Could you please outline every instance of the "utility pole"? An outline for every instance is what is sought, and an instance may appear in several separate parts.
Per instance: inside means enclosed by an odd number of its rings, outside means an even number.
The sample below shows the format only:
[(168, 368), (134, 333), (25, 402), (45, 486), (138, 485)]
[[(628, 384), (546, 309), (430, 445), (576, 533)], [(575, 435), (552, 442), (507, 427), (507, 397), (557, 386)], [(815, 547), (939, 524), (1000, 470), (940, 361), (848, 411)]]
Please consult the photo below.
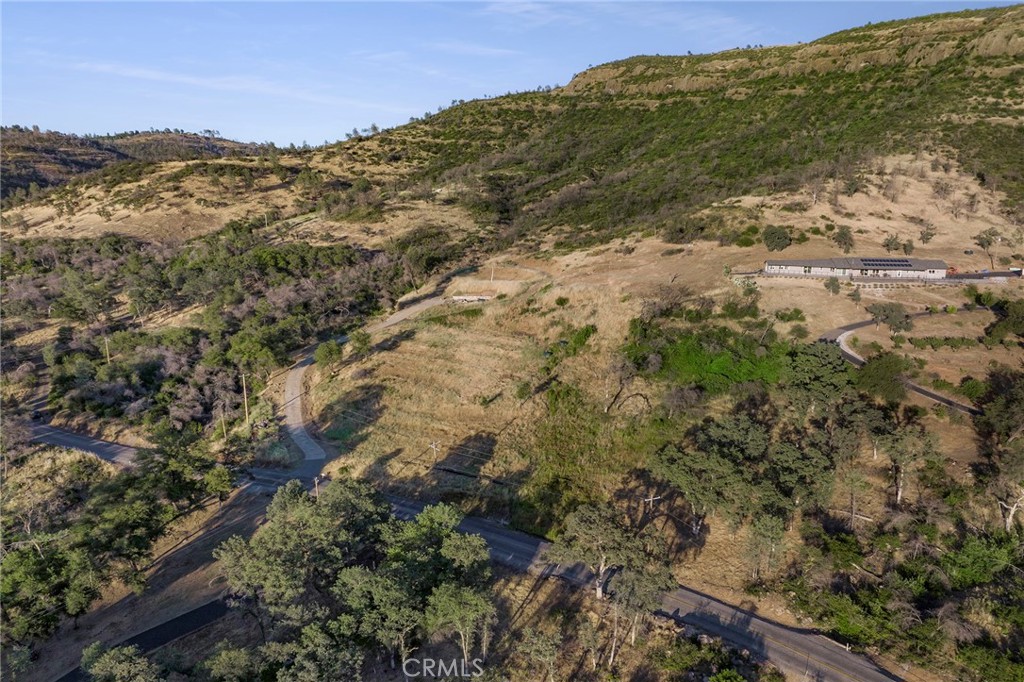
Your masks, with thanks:
[(247, 427), (249, 424), (249, 408), (247, 395), (247, 391), (245, 375), (243, 372), (242, 377), (242, 381), (243, 393), (245, 416), (245, 423)]
[(438, 453), (439, 445), (436, 441), (432, 441), (429, 446), (433, 452), (433, 461), (435, 465), (438, 460)]
[(323, 476), (322, 474), (318, 474), (313, 480), (315, 489), (315, 496), (318, 501), (319, 495), (319, 483)]
[(654, 502), (661, 499), (663, 497), (659, 495), (660, 496), (655, 496), (643, 499), (642, 501), (646, 508), (649, 504), (649, 512), (653, 513)]
[(106, 360), (106, 364), (109, 366), (110, 362), (109, 339), (105, 334), (104, 338), (105, 352)]

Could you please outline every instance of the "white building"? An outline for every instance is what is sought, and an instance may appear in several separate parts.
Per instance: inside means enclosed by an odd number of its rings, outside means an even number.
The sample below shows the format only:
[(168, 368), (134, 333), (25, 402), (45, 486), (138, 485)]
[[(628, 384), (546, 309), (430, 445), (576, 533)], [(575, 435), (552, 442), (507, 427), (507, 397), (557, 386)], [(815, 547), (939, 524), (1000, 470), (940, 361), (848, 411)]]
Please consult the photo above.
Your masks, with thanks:
[(944, 261), (924, 259), (879, 257), (856, 258), (766, 260), (763, 273), (769, 275), (820, 277), (835, 277), (841, 279), (864, 279), (887, 278), (927, 280), (945, 279), (948, 267)]

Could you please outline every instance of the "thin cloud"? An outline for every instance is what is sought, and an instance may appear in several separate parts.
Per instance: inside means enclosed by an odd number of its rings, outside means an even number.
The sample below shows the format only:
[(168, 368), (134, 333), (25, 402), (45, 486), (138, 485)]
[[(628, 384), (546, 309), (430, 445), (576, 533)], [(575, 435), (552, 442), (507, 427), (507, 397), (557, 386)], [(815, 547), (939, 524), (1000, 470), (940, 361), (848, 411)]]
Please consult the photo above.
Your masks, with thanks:
[(404, 50), (378, 52), (362, 51), (355, 51), (351, 53), (352, 57), (380, 73), (391, 73), (400, 74), (404, 77), (411, 73), (415, 73), (428, 78), (475, 87), (484, 85), (457, 72), (452, 72), (425, 61), (423, 58)]
[(406, 50), (374, 51), (356, 50), (351, 55), (366, 62), (384, 64), (390, 64), (403, 63), (409, 60), (411, 56)]
[(581, 25), (588, 22), (577, 12), (567, 11), (572, 4), (566, 3), (558, 4), (538, 2), (511, 2), (493, 2), (480, 9), (478, 14), (495, 18), (500, 20), (502, 27), (512, 27), (512, 21), (520, 28), (530, 29), (548, 26), (553, 24), (572, 25)]
[(172, 83), (220, 91), (227, 91), (289, 99), (311, 103), (337, 106), (370, 108), (395, 113), (405, 113), (405, 109), (377, 103), (329, 95), (293, 88), (259, 78), (244, 76), (199, 76), (142, 67), (137, 67), (114, 63), (78, 62), (72, 66), (77, 70), (85, 71), (153, 82)]
[(630, 2), (626, 3), (596, 3), (590, 7), (613, 16), (617, 19), (644, 28), (671, 28), (687, 34), (695, 34), (705, 38), (716, 36), (728, 37), (730, 41), (738, 42), (759, 41), (765, 32), (765, 28), (741, 20), (734, 16), (718, 11), (709, 11), (682, 6), (643, 2)]
[(428, 43), (424, 47), (432, 50), (456, 55), (486, 57), (501, 57), (516, 56), (524, 54), (522, 51), (464, 42), (453, 41), (449, 42), (442, 42)]

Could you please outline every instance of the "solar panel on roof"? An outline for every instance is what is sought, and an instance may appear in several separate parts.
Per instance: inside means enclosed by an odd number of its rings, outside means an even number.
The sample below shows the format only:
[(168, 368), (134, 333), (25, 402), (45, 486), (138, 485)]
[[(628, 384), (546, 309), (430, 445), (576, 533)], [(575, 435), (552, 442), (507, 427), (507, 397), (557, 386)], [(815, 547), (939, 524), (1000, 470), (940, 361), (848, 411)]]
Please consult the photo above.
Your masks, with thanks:
[(908, 259), (892, 258), (864, 258), (860, 260), (864, 266), (873, 267), (910, 267), (911, 263)]

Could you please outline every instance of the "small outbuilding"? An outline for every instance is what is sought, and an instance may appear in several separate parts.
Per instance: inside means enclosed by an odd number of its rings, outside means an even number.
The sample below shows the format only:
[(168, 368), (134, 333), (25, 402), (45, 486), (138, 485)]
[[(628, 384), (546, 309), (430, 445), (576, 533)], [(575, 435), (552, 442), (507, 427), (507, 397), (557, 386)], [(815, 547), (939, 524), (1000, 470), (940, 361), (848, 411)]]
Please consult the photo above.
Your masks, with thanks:
[(936, 280), (946, 278), (947, 264), (940, 260), (884, 257), (772, 260), (765, 261), (763, 274), (780, 276), (833, 277), (852, 280), (864, 279), (895, 278), (899, 279)]

